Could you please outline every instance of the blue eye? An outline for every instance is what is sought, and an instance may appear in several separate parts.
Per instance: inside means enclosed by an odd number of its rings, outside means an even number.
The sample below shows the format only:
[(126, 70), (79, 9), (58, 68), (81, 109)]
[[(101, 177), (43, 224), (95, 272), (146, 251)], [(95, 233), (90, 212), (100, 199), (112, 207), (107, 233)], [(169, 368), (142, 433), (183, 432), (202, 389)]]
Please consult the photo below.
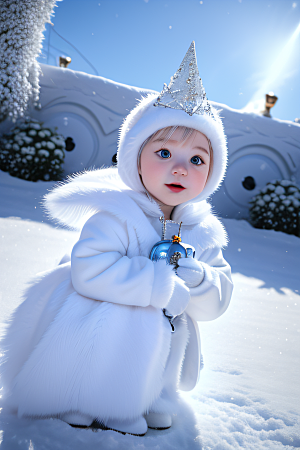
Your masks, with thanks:
[(171, 156), (170, 151), (166, 149), (161, 149), (161, 150), (157, 152), (162, 158), (167, 159), (165, 158), (170, 158)]
[(193, 156), (190, 161), (191, 163), (195, 165), (199, 165), (203, 164), (203, 162), (199, 156)]

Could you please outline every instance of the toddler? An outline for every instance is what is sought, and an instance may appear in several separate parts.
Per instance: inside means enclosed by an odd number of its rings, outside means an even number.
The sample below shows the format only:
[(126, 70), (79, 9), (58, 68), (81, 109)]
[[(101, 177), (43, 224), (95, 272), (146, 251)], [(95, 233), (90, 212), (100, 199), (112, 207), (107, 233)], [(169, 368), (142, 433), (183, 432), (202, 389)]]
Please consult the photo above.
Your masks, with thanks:
[[(179, 69), (159, 96), (149, 95), (128, 115), (121, 128), (118, 151), (118, 167), (89, 171), (70, 178), (47, 195), (45, 204), (49, 214), (65, 226), (81, 230), (80, 238), (73, 248), (70, 260), (66, 257), (58, 267), (38, 276), (26, 292), (24, 301), (15, 311), (3, 343), (6, 353), (1, 372), (6, 406), (21, 417), (44, 418), (58, 418), (75, 427), (108, 429), (143, 436), (148, 428), (165, 429), (172, 425), (172, 414), (176, 409), (178, 390), (192, 390), (198, 380), (200, 365), (200, 338), (196, 321), (216, 319), (228, 308), (232, 290), (230, 268), (222, 256), (222, 249), (228, 240), (221, 222), (212, 214), (206, 199), (219, 187), (225, 173), (227, 157), (226, 141), (221, 121), (207, 100), (197, 68), (194, 43), (192, 43)], [(175, 268), (162, 251), (157, 259), (149, 257), (154, 246), (162, 240), (191, 250), (194, 254), (177, 259)]]

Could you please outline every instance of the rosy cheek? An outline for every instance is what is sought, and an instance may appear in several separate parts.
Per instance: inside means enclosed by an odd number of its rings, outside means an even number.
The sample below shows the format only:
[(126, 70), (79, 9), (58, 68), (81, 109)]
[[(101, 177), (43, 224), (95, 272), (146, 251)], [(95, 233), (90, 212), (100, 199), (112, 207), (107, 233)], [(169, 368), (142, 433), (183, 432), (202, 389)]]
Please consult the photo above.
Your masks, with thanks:
[(148, 165), (149, 171), (154, 178), (155, 178), (164, 171), (162, 165), (160, 164), (156, 161), (151, 160), (151, 162), (149, 162), (149, 167)]
[(142, 165), (142, 174), (143, 182), (147, 184), (149, 188), (154, 185), (159, 181), (161, 172), (161, 167), (155, 159), (151, 158), (145, 158)]
[(148, 161), (146, 168), (147, 174), (148, 177), (155, 178), (155, 176), (157, 172), (157, 170), (155, 162), (151, 161)]

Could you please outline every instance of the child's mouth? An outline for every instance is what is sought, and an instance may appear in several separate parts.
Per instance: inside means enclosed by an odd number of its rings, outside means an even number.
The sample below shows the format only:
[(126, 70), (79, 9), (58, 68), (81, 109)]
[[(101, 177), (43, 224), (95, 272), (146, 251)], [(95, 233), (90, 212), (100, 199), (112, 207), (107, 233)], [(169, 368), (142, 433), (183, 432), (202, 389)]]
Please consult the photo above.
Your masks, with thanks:
[(183, 191), (186, 188), (179, 184), (171, 183), (173, 184), (166, 184), (166, 185), (171, 191), (176, 193), (179, 192)]

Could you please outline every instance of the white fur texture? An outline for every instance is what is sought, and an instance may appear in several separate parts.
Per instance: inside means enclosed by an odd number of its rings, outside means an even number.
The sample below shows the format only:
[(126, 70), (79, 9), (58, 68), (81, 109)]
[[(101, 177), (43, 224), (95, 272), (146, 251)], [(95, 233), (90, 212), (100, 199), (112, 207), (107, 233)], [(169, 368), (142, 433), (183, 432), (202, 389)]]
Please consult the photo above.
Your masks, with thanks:
[[(156, 202), (149, 200), (145, 193), (139, 193), (127, 188), (121, 180), (115, 168), (90, 171), (70, 177), (66, 183), (61, 183), (49, 193), (45, 197), (44, 207), (49, 217), (60, 224), (69, 228), (80, 229), (90, 217), (98, 212), (108, 212), (119, 218), (120, 222), (125, 222), (136, 231), (142, 248), (145, 241), (143, 229), (147, 229), (153, 237), (154, 230), (149, 226), (149, 221), (144, 213), (157, 218), (163, 215)], [(210, 205), (205, 201), (199, 201), (195, 201), (177, 206), (174, 211), (172, 217), (175, 222), (183, 222), (184, 226), (189, 226), (197, 227), (196, 239), (193, 243), (187, 240), (191, 245), (203, 250), (209, 247), (223, 247), (227, 245), (227, 234), (221, 222), (212, 214)], [(197, 238), (201, 235), (201, 239)]]
[(66, 297), (74, 291), (70, 277), (70, 264), (64, 264), (50, 271), (45, 272), (37, 276), (32, 282), (23, 295), (23, 301), (14, 312), (10, 319), (9, 326), (4, 339), (1, 343), (1, 348), (4, 352), (4, 360), (1, 365), (1, 383), (3, 387), (4, 396), (9, 395), (13, 381), (28, 358), (32, 350), (39, 342), (45, 330), (54, 318)]
[(146, 308), (132, 307), (97, 301), (83, 297), (76, 293), (70, 282), (70, 264), (65, 264), (50, 272), (44, 274), (37, 279), (35, 284), (27, 290), (24, 301), (17, 309), (3, 344), (6, 355), (6, 360), (1, 368), (4, 391), (6, 398), (6, 407), (20, 416), (43, 417), (57, 417), (65, 413), (78, 412), (106, 421), (110, 418), (125, 419), (138, 417), (157, 399), (162, 388), (163, 371), (169, 351), (170, 343), (169, 323), (160, 310), (150, 306)]
[(15, 379), (10, 404), (18, 409), (18, 416), (45, 417), (57, 416), (64, 413), (77, 411), (105, 421), (111, 418), (123, 420), (137, 418), (145, 412), (145, 405), (150, 405), (158, 398), (162, 388), (163, 371), (169, 351), (170, 343), (170, 335), (167, 323), (160, 310), (151, 307), (145, 308), (132, 307), (103, 302), (96, 302), (73, 293), (66, 300), (50, 326), (45, 332), (39, 343), (32, 351), (28, 359)]

